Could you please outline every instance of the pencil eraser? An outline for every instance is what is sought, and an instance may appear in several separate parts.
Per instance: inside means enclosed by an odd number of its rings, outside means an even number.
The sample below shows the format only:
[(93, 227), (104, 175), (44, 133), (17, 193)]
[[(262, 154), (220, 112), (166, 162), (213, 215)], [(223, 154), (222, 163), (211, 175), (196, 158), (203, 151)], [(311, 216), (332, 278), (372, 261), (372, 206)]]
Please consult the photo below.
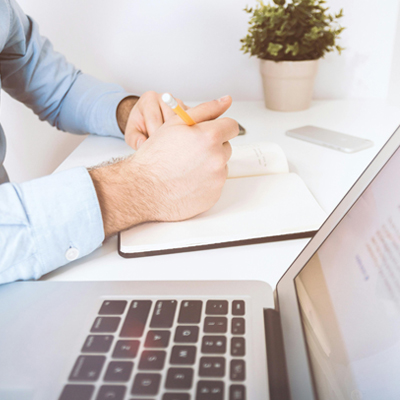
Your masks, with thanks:
[(162, 96), (162, 98), (163, 102), (173, 109), (177, 107), (178, 103), (177, 102), (173, 97), (173, 96), (168, 93), (164, 93)]

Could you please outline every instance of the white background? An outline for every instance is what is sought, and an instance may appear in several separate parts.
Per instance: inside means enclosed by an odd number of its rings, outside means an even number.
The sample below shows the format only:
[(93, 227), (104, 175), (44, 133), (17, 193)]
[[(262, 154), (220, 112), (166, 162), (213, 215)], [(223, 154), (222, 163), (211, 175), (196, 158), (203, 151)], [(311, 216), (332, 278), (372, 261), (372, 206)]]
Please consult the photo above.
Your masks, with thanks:
[[(258, 70), (258, 60), (242, 54), (239, 40), (246, 35), (249, 16), (242, 9), (247, 5), (255, 5), (255, 0), (116, 0), (112, 1), (90, 0), (19, 0), (21, 7), (39, 23), (42, 34), (49, 37), (57, 50), (65, 54), (69, 60), (82, 70), (106, 81), (119, 83), (129, 91), (140, 94), (148, 90), (168, 91), (186, 101), (201, 101), (229, 94), (236, 100), (262, 100), (261, 80)], [(384, 0), (380, 2), (369, 0), (327, 0), (332, 12), (337, 12), (343, 6), (345, 16), (341, 22), (346, 28), (339, 43), (346, 48), (342, 55), (328, 54), (320, 63), (320, 68), (315, 87), (315, 99), (372, 98), (400, 100), (400, 55), (399, 0)], [(59, 164), (81, 141), (82, 137), (62, 133), (42, 122), (30, 111), (2, 92), (0, 119), (7, 135), (8, 149), (5, 164), (12, 180), (19, 182), (51, 173)], [(36, 165), (32, 166), (32, 152), (36, 157)]]

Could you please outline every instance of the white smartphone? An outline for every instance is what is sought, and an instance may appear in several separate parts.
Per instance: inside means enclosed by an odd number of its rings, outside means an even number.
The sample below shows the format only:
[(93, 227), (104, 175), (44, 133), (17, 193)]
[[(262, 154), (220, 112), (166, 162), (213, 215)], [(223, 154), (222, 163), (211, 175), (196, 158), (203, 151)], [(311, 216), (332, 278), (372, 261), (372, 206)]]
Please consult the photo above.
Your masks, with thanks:
[(305, 126), (298, 128), (286, 131), (286, 135), (320, 145), (344, 152), (348, 153), (352, 153), (374, 146), (372, 141), (330, 130), (314, 126)]

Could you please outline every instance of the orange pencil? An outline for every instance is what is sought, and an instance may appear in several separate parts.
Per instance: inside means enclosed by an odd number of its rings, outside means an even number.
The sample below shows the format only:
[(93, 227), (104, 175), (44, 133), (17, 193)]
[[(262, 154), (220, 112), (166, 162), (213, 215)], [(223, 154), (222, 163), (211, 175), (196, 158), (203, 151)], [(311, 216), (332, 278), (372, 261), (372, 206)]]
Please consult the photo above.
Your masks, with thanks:
[(166, 105), (168, 105), (185, 123), (190, 126), (196, 124), (193, 120), (178, 103), (174, 97), (168, 93), (166, 93), (162, 95), (162, 99)]

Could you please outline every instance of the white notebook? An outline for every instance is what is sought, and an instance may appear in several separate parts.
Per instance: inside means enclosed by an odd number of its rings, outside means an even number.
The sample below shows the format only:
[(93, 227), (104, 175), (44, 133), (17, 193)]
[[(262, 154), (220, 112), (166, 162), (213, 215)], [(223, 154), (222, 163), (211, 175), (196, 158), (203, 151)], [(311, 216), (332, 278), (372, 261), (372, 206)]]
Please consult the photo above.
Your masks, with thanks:
[(287, 160), (281, 148), (277, 144), (265, 142), (257, 144), (234, 147), (232, 157), (228, 164), (229, 174), (219, 201), (208, 211), (188, 220), (177, 222), (156, 222), (141, 224), (119, 234), (119, 254), (124, 257), (137, 257), (203, 249), (240, 245), (313, 236), (326, 218), (326, 214), (321, 208), (305, 184), (299, 176), (289, 172)]

